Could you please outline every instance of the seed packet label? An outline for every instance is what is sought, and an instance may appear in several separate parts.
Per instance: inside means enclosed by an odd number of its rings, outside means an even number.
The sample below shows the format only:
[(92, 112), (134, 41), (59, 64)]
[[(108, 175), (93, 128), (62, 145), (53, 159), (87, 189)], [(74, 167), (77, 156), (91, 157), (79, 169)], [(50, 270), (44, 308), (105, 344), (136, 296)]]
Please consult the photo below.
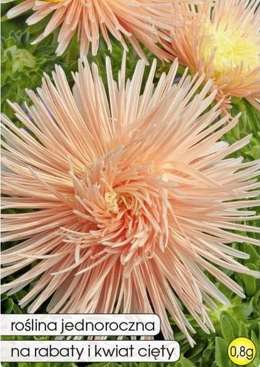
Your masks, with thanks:
[(7, 362), (111, 362), (174, 362), (178, 360), (180, 355), (180, 349), (179, 344), (175, 341), (2, 341), (2, 353), (1, 360)]
[(160, 320), (158, 316), (154, 314), (66, 314), (36, 314), (32, 315), (26, 314), (7, 314), (1, 316), (1, 335), (6, 335), (35, 336), (40, 335), (79, 336), (97, 336), (101, 335), (106, 336), (126, 336), (137, 335), (142, 336), (157, 335), (160, 331)]

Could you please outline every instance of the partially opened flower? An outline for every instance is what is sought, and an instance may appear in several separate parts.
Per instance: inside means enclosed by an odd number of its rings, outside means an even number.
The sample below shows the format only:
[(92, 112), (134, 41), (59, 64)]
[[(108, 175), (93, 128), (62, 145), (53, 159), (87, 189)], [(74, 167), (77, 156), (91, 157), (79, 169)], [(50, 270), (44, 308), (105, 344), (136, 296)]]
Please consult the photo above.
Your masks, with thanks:
[(225, 108), (229, 104), (231, 96), (246, 98), (257, 108), (260, 109), (260, 0), (217, 0), (213, 2), (209, 1), (193, 6), (178, 5), (175, 10), (175, 14), (180, 24), (172, 29), (172, 44), (165, 44), (167, 49), (174, 57), (178, 57), (181, 63), (188, 66), (194, 72), (201, 72), (206, 74), (207, 78), (212, 78), (218, 90), (218, 99), (224, 98)]
[(44, 1), (32, 0), (25, 0), (7, 12), (9, 18), (15, 17), (32, 8), (33, 14), (26, 20), (29, 25), (37, 23), (48, 16), (50, 16), (49, 21), (44, 31), (34, 42), (38, 42), (53, 32), (56, 28), (60, 28), (58, 39), (57, 55), (62, 54), (68, 46), (74, 34), (76, 34), (80, 45), (81, 55), (87, 52), (91, 43), (92, 53), (96, 55), (99, 45), (100, 36), (101, 34), (110, 50), (112, 49), (111, 36), (115, 37), (127, 49), (126, 39), (130, 42), (140, 56), (145, 57), (139, 43), (144, 45), (159, 57), (165, 58), (166, 53), (155, 45), (159, 40), (166, 37), (164, 31), (169, 28), (169, 0), (132, 0), (128, 1), (122, 0), (48, 0)]
[(24, 128), (19, 129), (7, 117), (3, 117), (3, 159), (5, 167), (3, 174), (4, 209), (20, 209), (3, 215), (4, 241), (21, 241), (2, 252), (3, 277), (12, 275), (14, 279), (2, 285), (3, 292), (14, 293), (30, 284), (28, 292), (19, 302), (22, 307), (28, 306), (28, 312), (35, 312), (48, 300), (47, 312), (93, 313), (157, 313), (161, 317), (163, 337), (172, 338), (172, 330), (168, 317), (170, 315), (192, 344), (193, 340), (190, 334), (193, 329), (184, 313), (183, 304), (205, 332), (214, 329), (206, 310), (213, 300), (225, 303), (229, 302), (203, 271), (208, 272), (242, 298), (243, 290), (217, 266), (246, 274), (259, 275), (239, 263), (235, 258), (248, 258), (246, 254), (232, 247), (232, 243), (246, 241), (259, 246), (260, 241), (237, 232), (260, 232), (259, 228), (239, 223), (256, 218), (254, 211), (245, 208), (257, 206), (259, 162), (243, 162), (242, 158), (227, 157), (248, 143), (250, 136), (230, 145), (219, 139), (237, 123), (238, 118), (222, 117), (218, 106), (210, 107), (215, 97), (210, 81), (202, 87), (203, 77), (184, 76), (174, 84), (178, 63), (174, 62), (168, 74), (160, 77), (156, 87), (153, 82), (156, 69), (154, 61), (142, 93), (144, 62), (140, 61), (137, 65), (132, 79), (125, 81), (125, 61), (122, 66), (117, 83), (113, 80), (111, 64), (107, 58), (107, 89), (101, 80), (95, 63), (91, 68), (86, 60), (79, 63), (79, 72), (75, 74), (75, 85), (71, 91), (62, 68), (58, 66), (53, 74), (54, 83), (47, 75), (37, 92), (28, 91), (33, 105), (22, 108), (15, 104), (11, 105)]

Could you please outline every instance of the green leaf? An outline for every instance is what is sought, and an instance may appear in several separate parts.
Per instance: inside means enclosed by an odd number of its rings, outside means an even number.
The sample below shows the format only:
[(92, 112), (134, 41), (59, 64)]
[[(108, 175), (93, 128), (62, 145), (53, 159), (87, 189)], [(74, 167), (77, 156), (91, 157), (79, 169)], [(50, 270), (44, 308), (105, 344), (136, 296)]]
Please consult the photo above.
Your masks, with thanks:
[(240, 322), (239, 327), (239, 336), (249, 337), (248, 336), (248, 327), (242, 322)]
[(13, 300), (11, 299), (13, 298), (7, 298), (3, 303), (3, 312), (8, 314), (11, 313), (12, 313), (12, 311), (15, 305)]
[(8, 58), (11, 64), (12, 68), (12, 73), (14, 73), (18, 71), (22, 71), (25, 68), (34, 68), (36, 64), (36, 60), (35, 58), (28, 50), (24, 49), (19, 49), (15, 46), (11, 46), (4, 51), (3, 56), (3, 61), (8, 61)]
[(256, 248), (251, 245), (248, 244), (244, 244), (243, 247), (243, 251), (249, 254), (250, 258), (249, 259), (251, 263), (255, 263), (256, 261), (260, 259), (260, 255), (257, 251)]
[(226, 341), (222, 338), (218, 337), (216, 337), (215, 342), (215, 360), (218, 367), (230, 367), (230, 362), (228, 356), (228, 345)]
[(228, 343), (238, 336), (239, 328), (239, 326), (235, 319), (228, 313), (224, 311), (224, 312), (221, 313), (220, 320), (221, 332), (224, 338)]
[(260, 289), (254, 296), (252, 301), (252, 305), (254, 309), (255, 312), (259, 315), (260, 315)]
[[(256, 287), (256, 279), (253, 277), (245, 274), (241, 274), (238, 276), (242, 279), (244, 286), (245, 291), (248, 296), (253, 296), (256, 292), (257, 288)], [(248, 267), (253, 270), (257, 270), (256, 266), (253, 264), (247, 264)]]
[(175, 366), (178, 367), (196, 367), (191, 361), (183, 356), (181, 356), (180, 360), (177, 362)]
[(260, 345), (260, 335), (258, 339), (254, 331), (252, 331), (251, 334), (251, 339), (255, 345), (256, 347), (256, 355), (254, 361), (255, 366), (259, 367), (260, 365), (260, 350), (258, 346)]

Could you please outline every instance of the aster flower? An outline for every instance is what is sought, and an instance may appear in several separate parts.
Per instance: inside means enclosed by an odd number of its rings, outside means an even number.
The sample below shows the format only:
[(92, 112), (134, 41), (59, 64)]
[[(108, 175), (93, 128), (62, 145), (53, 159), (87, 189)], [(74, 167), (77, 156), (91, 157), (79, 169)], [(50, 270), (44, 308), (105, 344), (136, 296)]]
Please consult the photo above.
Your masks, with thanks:
[(121, 0), (48, 0), (44, 1), (32, 0), (25, 0), (7, 12), (7, 17), (12, 18), (32, 9), (33, 13), (27, 20), (27, 24), (30, 25), (37, 23), (48, 16), (51, 17), (44, 31), (33, 43), (37, 43), (54, 31), (56, 28), (60, 28), (58, 39), (57, 55), (61, 55), (68, 46), (74, 34), (76, 34), (80, 45), (81, 54), (86, 53), (91, 43), (92, 53), (96, 55), (99, 45), (100, 36), (101, 34), (111, 52), (112, 47), (111, 40), (110, 40), (112, 34), (127, 50), (127, 45), (126, 41), (127, 39), (141, 57), (145, 57), (139, 43), (143, 44), (160, 58), (165, 58), (166, 53), (155, 45), (159, 40), (166, 37), (163, 31), (169, 27), (170, 22), (168, 18), (170, 9), (169, 0), (133, 0), (129, 1)]
[(30, 284), (30, 289), (19, 303), (22, 308), (28, 306), (28, 312), (33, 313), (48, 299), (47, 312), (92, 313), (157, 313), (161, 317), (162, 332), (165, 338), (173, 337), (168, 315), (172, 317), (191, 343), (193, 329), (184, 313), (182, 303), (206, 333), (214, 329), (207, 312), (214, 300), (225, 304), (229, 302), (203, 271), (208, 272), (242, 298), (243, 289), (218, 267), (256, 276), (260, 274), (243, 266), (235, 258), (246, 259), (248, 255), (232, 247), (233, 242), (248, 242), (260, 246), (260, 241), (238, 232), (260, 232), (260, 229), (240, 222), (257, 218), (254, 211), (247, 208), (259, 205), (257, 198), (260, 185), (256, 178), (260, 167), (259, 161), (243, 162), (243, 158), (228, 158), (230, 154), (240, 149), (250, 141), (249, 136), (231, 145), (219, 139), (238, 123), (238, 118), (222, 117), (219, 106), (210, 107), (215, 97), (211, 82), (204, 83), (203, 77), (185, 75), (175, 83), (178, 64), (175, 60), (168, 74), (162, 74), (156, 87), (154, 81), (156, 62), (152, 64), (148, 78), (141, 93), (145, 61), (139, 61), (131, 80), (125, 81), (125, 59), (122, 64), (118, 82), (114, 81), (109, 57), (106, 64), (107, 90), (99, 75), (97, 66), (84, 60), (79, 62), (79, 71), (74, 75), (75, 83), (71, 91), (61, 66), (57, 66), (52, 80), (46, 75), (38, 92), (28, 91), (32, 104), (23, 108), (14, 103), (10, 103), (23, 128), (19, 129), (7, 117), (3, 116), (3, 160), (5, 167), (3, 174), (3, 203), (5, 209), (16, 208), (20, 212), (3, 214), (4, 241), (21, 241), (2, 252), (3, 278), (12, 274), (14, 279), (2, 285), (2, 291), (12, 294)]
[(176, 4), (175, 14), (179, 22), (178, 26), (173, 26), (172, 35), (172, 42), (169, 44), (165, 43), (165, 47), (174, 57), (178, 57), (180, 62), (188, 67), (194, 72), (198, 72), (205, 73), (206, 77), (214, 79), (214, 85), (218, 90), (218, 99), (224, 99), (224, 107), (230, 107), (230, 97), (233, 96), (241, 98), (245, 98), (258, 109), (260, 109), (260, 0), (217, 0), (213, 2), (211, 1), (203, 2), (195, 6), (186, 6), (182, 4)]

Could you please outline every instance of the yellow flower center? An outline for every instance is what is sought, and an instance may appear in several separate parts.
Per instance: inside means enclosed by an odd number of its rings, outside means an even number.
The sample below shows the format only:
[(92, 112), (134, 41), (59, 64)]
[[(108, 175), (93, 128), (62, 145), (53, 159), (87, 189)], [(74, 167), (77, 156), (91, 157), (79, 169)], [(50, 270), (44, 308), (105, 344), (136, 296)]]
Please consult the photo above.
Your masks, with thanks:
[(113, 192), (106, 192), (105, 195), (105, 200), (107, 207), (107, 209), (111, 212), (117, 214), (119, 210), (118, 203), (118, 196), (116, 192), (112, 191)]
[(202, 59), (207, 62), (212, 59), (211, 63), (214, 77), (220, 77), (225, 75), (236, 67), (243, 65), (244, 70), (253, 70), (259, 66), (259, 47), (253, 37), (244, 34), (237, 29), (229, 27), (219, 24), (218, 28), (215, 24), (207, 24), (205, 27), (205, 34), (207, 34), (203, 42), (201, 50), (202, 52)]

